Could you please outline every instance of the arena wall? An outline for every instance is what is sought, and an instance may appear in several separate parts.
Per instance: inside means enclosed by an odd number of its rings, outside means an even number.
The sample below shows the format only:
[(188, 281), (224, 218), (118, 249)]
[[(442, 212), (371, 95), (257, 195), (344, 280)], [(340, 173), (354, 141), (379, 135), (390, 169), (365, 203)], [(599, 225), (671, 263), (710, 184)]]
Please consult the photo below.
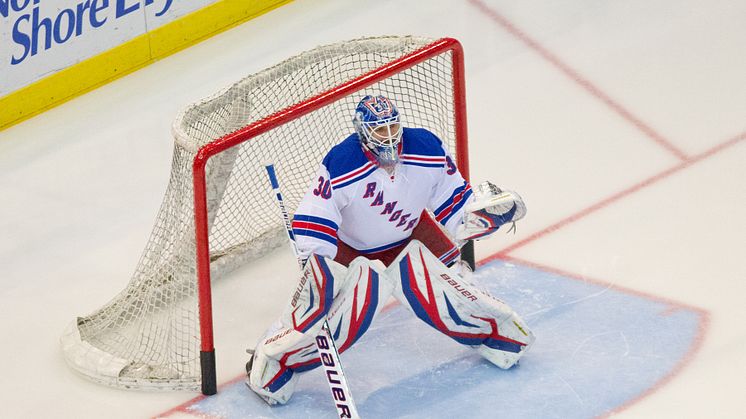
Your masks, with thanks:
[(0, 123), (0, 130), (22, 121), (211, 36), (288, 3), (292, 0), (0, 0)]

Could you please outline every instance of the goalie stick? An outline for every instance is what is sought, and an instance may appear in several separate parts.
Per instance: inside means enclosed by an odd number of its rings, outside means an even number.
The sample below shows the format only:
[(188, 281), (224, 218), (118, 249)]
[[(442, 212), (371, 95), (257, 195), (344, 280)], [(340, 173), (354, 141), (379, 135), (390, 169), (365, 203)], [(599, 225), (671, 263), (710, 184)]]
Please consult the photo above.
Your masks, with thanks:
[[(359, 418), (347, 381), (342, 368), (338, 351), (326, 319), (324, 319), (320, 333), (315, 338), (315, 342), (332, 396), (340, 418)], [(274, 165), (270, 163), (264, 163), (274, 193), (283, 217), (287, 236), (292, 250), (301, 269), (303, 268), (303, 262), (298, 256), (298, 252), (288, 212), (285, 206), (276, 175)]]

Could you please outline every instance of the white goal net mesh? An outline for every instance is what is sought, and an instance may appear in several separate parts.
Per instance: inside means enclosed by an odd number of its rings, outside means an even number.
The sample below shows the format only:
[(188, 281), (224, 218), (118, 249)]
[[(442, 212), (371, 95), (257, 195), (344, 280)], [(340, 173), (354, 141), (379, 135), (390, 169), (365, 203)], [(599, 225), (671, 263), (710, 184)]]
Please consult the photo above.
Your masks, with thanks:
[[(89, 316), (77, 318), (63, 334), (62, 344), (67, 363), (87, 377), (105, 384), (127, 388), (198, 389), (200, 384), (200, 337), (197, 292), (192, 164), (199, 148), (256, 121), (338, 86), (432, 43), (429, 39), (410, 37), (382, 37), (356, 40), (315, 48), (258, 73), (247, 77), (214, 96), (189, 106), (177, 117), (173, 127), (175, 142), (170, 181), (150, 238), (132, 277), (125, 289), (99, 310)], [(351, 121), (356, 104), (364, 94), (383, 94), (393, 99), (399, 109), (405, 125), (427, 128), (439, 136), (455, 155), (452, 62), (452, 53), (445, 52), (351, 95), (340, 97), (330, 104), (212, 157), (206, 170), (211, 273), (213, 281), (231, 270), (273, 248), (284, 243), (283, 223), (267, 181), (263, 162), (274, 161), (288, 209), (292, 214), (309, 185), (322, 158), (330, 148), (353, 132)]]

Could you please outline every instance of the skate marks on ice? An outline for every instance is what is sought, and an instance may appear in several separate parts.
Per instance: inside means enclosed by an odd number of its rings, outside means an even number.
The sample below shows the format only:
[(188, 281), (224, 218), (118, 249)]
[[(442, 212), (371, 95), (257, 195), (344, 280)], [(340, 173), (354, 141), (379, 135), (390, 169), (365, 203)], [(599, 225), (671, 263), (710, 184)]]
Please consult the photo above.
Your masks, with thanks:
[[(446, 418), (461, 417), (484, 418), (504, 417), (519, 418), (591, 418), (617, 410), (644, 396), (673, 376), (695, 352), (706, 322), (706, 315), (697, 309), (620, 289), (607, 284), (586, 281), (521, 265), (497, 260), (482, 266), (474, 276), (478, 283), (509, 304), (524, 317), (537, 336), (537, 341), (518, 366), (506, 371), (493, 366), (470, 349), (460, 345), (421, 322), (399, 304), (383, 312), (368, 332), (342, 359), (361, 416), (367, 418)], [(336, 418), (321, 369), (302, 375), (294, 396), (287, 405), (271, 408), (248, 390), (240, 378), (222, 386), (217, 396), (198, 399), (170, 412), (169, 417), (189, 416), (231, 418)]]

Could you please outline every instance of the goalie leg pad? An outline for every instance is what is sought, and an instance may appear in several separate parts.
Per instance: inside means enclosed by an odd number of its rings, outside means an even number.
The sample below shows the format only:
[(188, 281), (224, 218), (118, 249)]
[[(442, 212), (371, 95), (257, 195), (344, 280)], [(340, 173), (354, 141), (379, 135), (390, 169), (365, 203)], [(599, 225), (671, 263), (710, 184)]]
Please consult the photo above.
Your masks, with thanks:
[(318, 332), (332, 305), (334, 298), (342, 288), (347, 270), (344, 266), (326, 258), (313, 254), (307, 261), (303, 269), (302, 275), (288, 305), (281, 318), (281, 322), (286, 328), (295, 330), (310, 336), (315, 336)]
[(280, 317), (265, 333), (254, 350), (251, 368), (247, 382), (250, 388), (270, 404), (284, 404), (292, 396), (297, 378), (296, 373), (316, 367), (310, 361), (316, 353), (314, 341), (315, 336), (320, 330), (332, 305), (335, 295), (342, 289), (347, 269), (334, 261), (313, 254), (306, 263), (294, 292), (286, 308)]
[[(507, 369), (516, 364), (523, 355), (532, 345), (535, 340), (535, 336), (518, 314), (514, 311), (507, 304), (483, 291), (478, 290), (483, 304), (489, 307), (489, 311), (496, 313), (502, 313), (501, 319), (496, 326), (499, 334), (508, 340), (498, 339), (487, 339), (478, 349), (478, 353), (500, 368)], [(524, 343), (516, 348), (510, 348), (511, 345), (510, 340)]]
[(340, 353), (351, 347), (368, 329), (373, 320), (392, 294), (395, 288), (395, 283), (384, 272), (385, 265), (377, 261), (372, 261), (364, 257), (358, 257), (350, 264), (343, 288), (334, 302), (329, 314), (329, 326)]
[[(300, 325), (311, 315), (297, 314), (302, 310), (312, 312), (316, 304), (310, 304), (312, 292), (308, 291), (304, 297), (294, 298), (280, 320), (268, 331), (255, 349), (248, 381), (248, 386), (270, 404), (285, 404), (292, 396), (299, 373), (313, 369), (322, 364), (314, 342), (315, 336), (319, 331), (323, 322), (318, 320), (318, 327), (305, 328), (303, 332), (292, 327), (288, 327), (288, 323)], [(392, 293), (395, 285), (383, 275), (383, 266), (360, 256), (351, 263), (344, 277), (337, 277), (338, 286), (332, 303), (325, 315), (340, 353), (352, 346), (367, 330), (373, 319)], [(295, 301), (307, 301), (302, 304)]]
[(399, 280), (394, 296), (411, 309), (416, 316), (432, 327), (462, 344), (477, 347), (480, 353), (489, 361), (502, 368), (508, 368), (516, 363), (534, 341), (534, 337), (526, 325), (509, 306), (475, 287), (465, 280), (453, 269), (447, 268), (419, 241), (413, 240), (387, 269), (386, 274)]

